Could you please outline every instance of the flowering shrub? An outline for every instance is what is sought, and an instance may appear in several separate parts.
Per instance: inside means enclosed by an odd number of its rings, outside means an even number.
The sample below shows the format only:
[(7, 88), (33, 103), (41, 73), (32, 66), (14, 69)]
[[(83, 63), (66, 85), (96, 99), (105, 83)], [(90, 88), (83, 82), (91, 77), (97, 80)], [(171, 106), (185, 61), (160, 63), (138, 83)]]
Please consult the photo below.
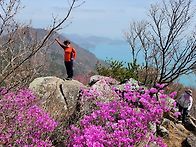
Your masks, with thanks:
[[(165, 94), (163, 90), (160, 90), (163, 85), (158, 85), (157, 89), (153, 88), (146, 90), (142, 87), (132, 90), (132, 85), (129, 84), (125, 85), (123, 90), (119, 91), (115, 88), (111, 88), (119, 93), (123, 92), (123, 94), (119, 94), (119, 97), (114, 100), (110, 102), (97, 102), (96, 104), (98, 108), (93, 112), (89, 115), (85, 115), (80, 121), (78, 126), (73, 125), (65, 132), (68, 138), (65, 142), (66, 146), (82, 147), (85, 146), (91, 147), (95, 147), (126, 146), (136, 146), (141, 145), (146, 147), (151, 145), (151, 143), (155, 143), (157, 145), (162, 147), (166, 146), (162, 141), (162, 139), (156, 136), (154, 131), (150, 128), (152, 124), (160, 124), (160, 122), (164, 112), (170, 111), (170, 109), (167, 105), (166, 100), (169, 96)], [(85, 91), (83, 98), (87, 97), (89, 100), (89, 95), (93, 96), (93, 93), (86, 93), (89, 91)], [(106, 100), (108, 95), (105, 95)]]
[(0, 96), (0, 144), (2, 144), (6, 146), (26, 146), (30, 147), (37, 146), (52, 146), (50, 139), (49, 141), (50, 133), (56, 128), (57, 124), (54, 120), (50, 118), (48, 114), (47, 114), (34, 103), (36, 103), (36, 99), (32, 92), (28, 90), (21, 90), (15, 93), (13, 92), (5, 93), (2, 89)]

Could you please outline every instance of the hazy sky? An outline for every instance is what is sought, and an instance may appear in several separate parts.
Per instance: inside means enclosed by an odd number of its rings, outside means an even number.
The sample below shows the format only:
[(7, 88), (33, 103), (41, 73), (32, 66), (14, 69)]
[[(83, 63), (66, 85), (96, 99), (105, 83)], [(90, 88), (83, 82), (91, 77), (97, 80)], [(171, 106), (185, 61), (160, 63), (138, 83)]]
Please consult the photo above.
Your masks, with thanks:
[[(85, 3), (73, 10), (71, 17), (69, 18), (69, 22), (73, 22), (62, 31), (65, 33), (84, 35), (93, 35), (114, 38), (122, 38), (124, 31), (128, 30), (129, 24), (132, 20), (140, 20), (146, 17), (149, 8), (152, 3), (160, 2), (160, 0), (85, 0)], [(40, 28), (45, 28), (52, 24), (52, 16), (58, 16), (59, 19), (63, 17), (66, 13), (68, 6), (67, 0), (22, 0), (22, 5), (25, 6), (20, 12), (19, 19), (25, 22), (32, 20), (32, 26)], [(79, 1), (82, 2), (82, 0)]]

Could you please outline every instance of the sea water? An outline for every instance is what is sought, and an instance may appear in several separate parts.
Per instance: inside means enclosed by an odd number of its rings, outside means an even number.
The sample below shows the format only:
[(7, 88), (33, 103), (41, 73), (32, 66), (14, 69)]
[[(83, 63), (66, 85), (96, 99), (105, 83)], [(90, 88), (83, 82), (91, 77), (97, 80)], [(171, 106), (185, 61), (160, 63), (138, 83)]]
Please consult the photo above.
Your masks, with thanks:
[[(131, 51), (129, 47), (128, 43), (114, 44), (108, 44), (102, 43), (104, 44), (97, 44), (94, 48), (90, 48), (89, 50), (96, 55), (97, 58), (104, 60), (112, 59), (115, 60), (122, 61), (126, 64), (127, 62), (131, 62)], [(196, 76), (195, 74), (191, 74), (189, 75), (184, 75), (180, 77), (177, 81), (180, 83), (184, 84), (183, 85), (192, 87), (196, 88)]]
[(97, 58), (104, 60), (111, 59), (127, 62), (130, 62), (131, 58), (131, 52), (128, 45), (124, 44), (99, 44), (94, 47), (96, 48), (91, 48), (90, 51), (95, 54)]

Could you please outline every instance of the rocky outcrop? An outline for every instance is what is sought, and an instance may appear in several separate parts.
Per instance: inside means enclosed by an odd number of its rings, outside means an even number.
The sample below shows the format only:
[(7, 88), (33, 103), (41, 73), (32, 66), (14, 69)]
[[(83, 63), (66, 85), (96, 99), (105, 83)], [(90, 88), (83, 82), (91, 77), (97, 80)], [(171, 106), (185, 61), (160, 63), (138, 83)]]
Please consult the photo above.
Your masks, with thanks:
[[(98, 101), (106, 102), (114, 99), (117, 95), (112, 89), (113, 85), (119, 84), (118, 83), (117, 81), (107, 77), (101, 76), (99, 76), (99, 78), (91, 87), (91, 88), (96, 90), (99, 94), (97, 98)], [(104, 97), (107, 96), (107, 99)], [(91, 78), (92, 80), (92, 77)]]
[(193, 122), (191, 118), (188, 118), (188, 119), (184, 125), (186, 129), (192, 132), (194, 132), (192, 133), (196, 135), (196, 126), (194, 122)]
[[(117, 84), (120, 83), (114, 79), (108, 77), (97, 75), (95, 75), (91, 77), (89, 83), (89, 87), (85, 90), (83, 91), (88, 91), (89, 95), (88, 93), (89, 96), (87, 96), (81, 97), (81, 115), (83, 115), (91, 113), (96, 107), (96, 103), (99, 102), (108, 102), (114, 100), (114, 98), (118, 97), (117, 93), (112, 90), (112, 87)], [(107, 95), (107, 99), (106, 97)]]
[[(69, 81), (63, 80), (56, 77), (41, 77), (36, 79), (30, 84), (29, 88), (33, 90), (40, 99), (40, 104), (42, 108), (49, 112), (51, 116), (57, 120), (60, 120), (75, 116), (74, 114), (77, 110), (80, 114), (80, 116), (90, 113), (95, 107), (95, 102), (106, 102), (111, 101), (115, 98), (119, 96), (117, 92), (127, 92), (123, 91), (128, 83), (132, 91), (133, 90), (145, 90), (145, 87), (141, 87), (138, 82), (133, 79), (129, 79), (124, 83), (120, 83), (113, 79), (106, 77), (97, 75), (92, 77), (91, 78), (90, 83), (91, 83), (89, 87), (84, 86), (83, 84), (75, 80)], [(196, 132), (195, 119), (191, 117), (185, 125), (181, 123), (173, 116), (173, 112), (169, 112), (168, 114), (164, 116), (161, 126), (158, 127), (154, 124), (150, 125), (154, 133), (158, 133), (163, 138), (165, 143), (170, 147), (194, 147), (196, 138), (195, 134)], [(90, 99), (85, 99), (80, 95), (81, 89), (85, 91), (86, 90), (90, 97), (92, 92), (93, 97), (88, 98)], [(168, 99), (168, 106), (174, 102)], [(81, 109), (77, 109), (78, 104)], [(115, 92), (111, 89), (118, 90)], [(142, 143), (141, 146), (145, 146)], [(157, 146), (152, 144), (151, 146)]]
[(167, 121), (167, 126), (165, 123), (164, 127), (168, 130), (169, 134), (169, 136), (163, 136), (164, 141), (168, 146), (169, 147), (182, 147), (182, 143), (185, 139), (186, 141), (187, 136), (191, 133), (189, 131), (185, 129), (185, 127), (181, 124), (180, 123), (176, 124), (172, 121)]
[(70, 81), (65, 80), (65, 81), (56, 77), (39, 77), (41, 78), (37, 78), (31, 83), (30, 83), (29, 87), (37, 96), (40, 100), (39, 102), (42, 108), (44, 108), (54, 119), (59, 120), (63, 119), (71, 115), (72, 115), (76, 108), (77, 102), (79, 96), (79, 92), (82, 86), (83, 88), (84, 86), (83, 84), (79, 82), (74, 80)]
[(195, 125), (193, 121), (189, 118), (186, 123), (182, 124), (182, 122), (180, 121), (176, 121), (178, 120), (173, 117), (168, 117), (167, 115), (167, 118), (163, 118), (162, 125), (161, 123), (161, 128), (158, 133), (159, 133), (159, 135), (163, 137), (164, 141), (168, 146), (168, 147), (172, 146), (173, 147), (194, 147), (196, 138), (195, 133)]
[(186, 146), (191, 147), (195, 147), (196, 145), (196, 136), (195, 135), (191, 133), (186, 139), (183, 143), (187, 144), (186, 145)]

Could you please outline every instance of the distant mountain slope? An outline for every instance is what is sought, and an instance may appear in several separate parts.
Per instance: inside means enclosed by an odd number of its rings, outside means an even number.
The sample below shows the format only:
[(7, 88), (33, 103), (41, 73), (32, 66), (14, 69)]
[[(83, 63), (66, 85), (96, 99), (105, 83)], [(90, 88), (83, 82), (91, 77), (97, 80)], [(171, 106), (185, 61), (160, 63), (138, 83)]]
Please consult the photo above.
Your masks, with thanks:
[[(53, 40), (58, 36), (63, 42), (67, 38), (57, 33), (55, 35), (51, 37), (49, 41), (51, 42), (55, 42), (46, 50), (47, 64), (47, 66), (45, 70), (43, 72), (45, 73), (42, 75), (51, 75), (58, 76), (62, 78), (66, 77), (66, 72), (64, 64), (64, 59), (63, 54), (64, 56), (63, 49)], [(101, 62), (94, 54), (87, 50), (81, 47), (79, 46), (81, 45), (74, 43), (71, 39), (72, 45), (76, 50), (77, 52), (77, 58), (75, 62), (74, 63), (74, 74), (75, 76), (80, 75), (84, 75), (95, 71), (95, 66), (97, 62)], [(29, 28), (29, 34), (36, 34), (36, 38), (40, 40), (41, 39), (47, 34), (47, 31), (43, 29)]]
[[(74, 63), (74, 69), (75, 75), (86, 74), (87, 74), (95, 70), (95, 66), (98, 61), (99, 61), (94, 54), (87, 50), (81, 47), (70, 40), (72, 42), (72, 46), (76, 49), (77, 53), (77, 58), (75, 62)], [(51, 65), (49, 66), (53, 67), (55, 65), (60, 67), (58, 68), (61, 68), (65, 69), (64, 64), (63, 53), (64, 55), (63, 50), (59, 45), (55, 44), (53, 44), (49, 49), (48, 51), (50, 58)], [(66, 39), (66, 38), (62, 36), (60, 37), (62, 41)], [(65, 70), (63, 70), (63, 73), (65, 73)]]

